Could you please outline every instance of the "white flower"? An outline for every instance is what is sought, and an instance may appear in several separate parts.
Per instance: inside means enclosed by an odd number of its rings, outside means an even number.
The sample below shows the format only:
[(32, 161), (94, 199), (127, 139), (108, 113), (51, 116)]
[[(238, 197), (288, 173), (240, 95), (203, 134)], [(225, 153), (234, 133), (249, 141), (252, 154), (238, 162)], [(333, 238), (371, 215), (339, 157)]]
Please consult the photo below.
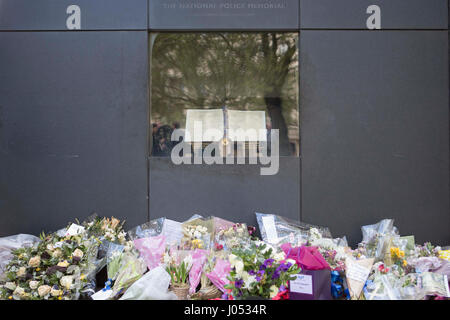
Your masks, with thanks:
[(47, 250), (52, 251), (55, 249), (53, 245), (51, 244), (49, 244), (46, 246)]
[(271, 248), (273, 253), (274, 249), (270, 244), (266, 244), (266, 247), (260, 252), (263, 254), (264, 254), (270, 250)]
[(287, 258), (286, 263), (291, 263), (293, 265), (297, 264), (296, 263), (296, 261), (292, 259), (288, 259)]
[(165, 254), (164, 252), (163, 258), (163, 262), (165, 265), (169, 265), (171, 261), (171, 259), (170, 255), (166, 252)]
[(17, 295), (20, 296), (24, 295), (25, 291), (24, 289), (19, 286), (17, 286), (13, 293), (13, 295)]
[(244, 287), (245, 289), (249, 289), (252, 283), (254, 283), (256, 280), (256, 276), (252, 275), (254, 276), (248, 276), (247, 279), (244, 280)]
[(279, 290), (277, 286), (273, 285), (270, 288), (270, 298), (272, 298), (276, 296), (278, 294)]
[(185, 262), (186, 270), (189, 271), (191, 269), (193, 262), (192, 256), (190, 255), (186, 256), (183, 260), (184, 264)]
[(25, 276), (26, 272), (26, 268), (24, 267), (20, 267), (18, 271), (16, 273), (17, 277), (21, 277)]
[(230, 254), (229, 257), (229, 261), (231, 265), (232, 268), (233, 266), (236, 270), (236, 272), (240, 277), (243, 271), (244, 265), (244, 264), (241, 258), (240, 258), (233, 254)]
[(58, 295), (62, 295), (62, 291), (58, 289), (54, 288), (51, 288), (50, 293), (53, 297), (60, 296)]
[(311, 240), (315, 240), (323, 238), (322, 237), (322, 236), (320, 232), (317, 228), (310, 228), (310, 236)]
[(244, 264), (242, 260), (238, 260), (240, 261), (237, 261), (235, 265), (236, 271), (237, 274), (241, 276), (242, 276), (242, 273), (244, 268)]
[(13, 282), (6, 282), (4, 286), (6, 288), (10, 290), (15, 290), (16, 286), (17, 285)]
[(73, 257), (76, 257), (82, 259), (84, 255), (83, 251), (77, 248), (72, 254)]
[(53, 258), (57, 258), (61, 256), (62, 256), (62, 250), (58, 248), (54, 251), (53, 250), (52, 256)]
[(286, 256), (284, 252), (283, 251), (278, 253), (277, 253), (273, 255), (273, 259), (277, 262), (284, 260)]
[(60, 279), (60, 283), (66, 290), (70, 290), (71, 286), (72, 286), (73, 278), (72, 276), (64, 276)]
[(121, 231), (118, 235), (118, 239), (120, 242), (121, 243), (125, 242), (126, 233), (123, 231)]
[(51, 287), (47, 285), (41, 285), (40, 287), (39, 285), (38, 292), (40, 297), (44, 297), (45, 296), (49, 293), (50, 293), (51, 289)]
[(30, 281), (29, 284), (30, 289), (34, 290), (37, 289), (38, 285), (39, 287), (39, 282), (37, 281)]

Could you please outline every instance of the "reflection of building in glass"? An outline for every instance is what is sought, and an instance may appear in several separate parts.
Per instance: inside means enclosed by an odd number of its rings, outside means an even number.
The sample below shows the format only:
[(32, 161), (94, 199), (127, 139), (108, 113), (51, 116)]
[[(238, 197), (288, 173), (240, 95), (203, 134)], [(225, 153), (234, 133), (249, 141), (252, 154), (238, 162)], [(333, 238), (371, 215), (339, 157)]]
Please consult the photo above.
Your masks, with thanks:
[[(165, 156), (170, 145), (167, 139), (167, 133), (177, 127), (185, 128), (189, 110), (220, 110), (225, 104), (230, 112), (247, 111), (263, 111), (267, 129), (278, 129), (280, 136), (280, 155), (298, 155), (299, 146), (298, 125), (298, 33), (266, 32), (263, 33), (172, 33), (152, 34), (151, 65), (151, 120), (154, 127), (152, 155)], [(243, 122), (248, 117), (243, 117)]]

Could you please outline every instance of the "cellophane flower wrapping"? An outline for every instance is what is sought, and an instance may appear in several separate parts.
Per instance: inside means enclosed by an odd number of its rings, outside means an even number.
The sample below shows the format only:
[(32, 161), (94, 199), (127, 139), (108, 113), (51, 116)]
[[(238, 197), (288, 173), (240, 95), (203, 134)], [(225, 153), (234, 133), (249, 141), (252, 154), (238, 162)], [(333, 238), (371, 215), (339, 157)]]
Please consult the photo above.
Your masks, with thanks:
[(177, 296), (173, 292), (169, 292), (168, 288), (170, 284), (170, 276), (162, 266), (160, 266), (151, 270), (144, 275), (130, 286), (119, 300), (177, 300)]
[(394, 219), (384, 219), (379, 222), (375, 224), (363, 226), (362, 229), (363, 238), (360, 245), (365, 248), (365, 257), (374, 257), (378, 261), (383, 260), (388, 251), (389, 245), (391, 241), (392, 237), (398, 235), (398, 231), (394, 224)]
[(228, 278), (227, 278), (231, 270), (231, 265), (229, 261), (220, 259), (217, 259), (214, 267), (212, 271), (208, 273), (207, 272), (207, 276), (212, 283), (219, 289), (223, 292), (227, 290), (223, 287), (229, 282)]
[(129, 252), (125, 252), (123, 255), (121, 265), (112, 289), (113, 291), (113, 296), (117, 296), (124, 292), (124, 291), (136, 281), (147, 271), (147, 267), (145, 261), (141, 258), (133, 251)]
[(32, 235), (26, 234), (20, 234), (16, 235), (0, 238), (0, 281), (7, 280), (4, 273), (6, 268), (8, 264), (14, 256), (10, 251), (25, 247), (30, 247), (37, 243), (41, 241), (38, 237)]
[(323, 238), (331, 238), (331, 233), (327, 227), (322, 227), (302, 222), (294, 221), (277, 215), (269, 214), (256, 213), (256, 218), (260, 231), (262, 240), (273, 245), (280, 245), (288, 242), (295, 246), (299, 246), (307, 244), (310, 234), (310, 229), (314, 228), (319, 231)]
[(180, 244), (181, 248), (185, 250), (204, 249), (209, 250), (211, 246), (213, 240), (214, 228), (213, 218), (206, 218), (195, 216), (182, 224), (183, 233), (183, 237)]
[(281, 246), (286, 254), (286, 258), (294, 260), (302, 269), (309, 270), (316, 270), (331, 269), (329, 265), (325, 259), (319, 251), (318, 247), (309, 247), (305, 246), (299, 247), (293, 247), (288, 243)]
[(160, 236), (149, 237), (137, 239), (134, 240), (134, 245), (146, 263), (149, 270), (161, 265), (162, 258), (165, 252), (166, 246), (165, 236), (159, 235)]
[(226, 224), (222, 223), (219, 228), (216, 225), (216, 230), (214, 238), (214, 250), (217, 251), (223, 250), (230, 251), (235, 248), (247, 246), (250, 243), (251, 239), (246, 223), (232, 223)]
[(192, 259), (193, 261), (192, 266), (189, 272), (189, 282), (190, 286), (189, 293), (192, 294), (196, 292), (196, 289), (200, 281), (202, 275), (203, 269), (208, 257), (208, 251), (200, 249), (196, 249), (191, 253)]
[(122, 260), (124, 249), (125, 247), (122, 245), (113, 243), (109, 243), (108, 245), (107, 256), (107, 274), (108, 280), (110, 280), (114, 281), (116, 278), (122, 264)]
[(133, 240), (143, 238), (153, 237), (161, 235), (162, 232), (165, 219), (164, 217), (156, 219), (155, 219), (135, 227), (129, 230), (127, 233), (130, 239)]
[(0, 288), (0, 297), (4, 299), (29, 300), (47, 299), (52, 300), (69, 300), (78, 299), (81, 290), (88, 290), (89, 281), (94, 276), (92, 264), (97, 254), (98, 243), (94, 239), (89, 238), (86, 229), (77, 234), (61, 236), (55, 233), (47, 235), (41, 234), (41, 242), (36, 242), (30, 247), (22, 247), (12, 251), (13, 257), (6, 267), (7, 282)]

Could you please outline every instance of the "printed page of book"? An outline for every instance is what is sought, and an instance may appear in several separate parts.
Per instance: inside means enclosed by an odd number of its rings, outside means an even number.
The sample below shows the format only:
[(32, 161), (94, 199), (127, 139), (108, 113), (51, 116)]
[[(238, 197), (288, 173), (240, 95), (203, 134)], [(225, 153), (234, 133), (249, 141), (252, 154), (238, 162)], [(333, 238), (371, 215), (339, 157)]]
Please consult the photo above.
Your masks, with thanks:
[[(223, 110), (221, 109), (200, 110), (192, 109), (187, 109), (186, 120), (185, 142), (209, 142), (216, 141), (220, 140), (223, 136), (224, 130), (224, 123)], [(196, 128), (194, 126), (194, 124), (198, 126), (199, 122), (201, 124), (201, 128)], [(194, 132), (194, 128), (197, 130), (197, 132)]]
[(228, 128), (229, 126), (228, 134), (229, 138), (234, 141), (267, 141), (266, 126), (266, 120), (265, 111), (246, 111), (228, 110)]

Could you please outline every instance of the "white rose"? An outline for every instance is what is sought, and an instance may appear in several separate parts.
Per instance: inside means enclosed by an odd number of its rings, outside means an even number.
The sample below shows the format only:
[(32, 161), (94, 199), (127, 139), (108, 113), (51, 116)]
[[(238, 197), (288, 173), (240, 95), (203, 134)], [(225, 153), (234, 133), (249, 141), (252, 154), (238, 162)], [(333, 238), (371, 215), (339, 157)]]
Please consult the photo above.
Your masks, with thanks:
[(60, 281), (60, 283), (66, 290), (70, 290), (71, 286), (72, 286), (73, 278), (72, 276), (63, 276)]
[(244, 280), (244, 288), (248, 289), (249, 287), (250, 289), (251, 284), (255, 282), (256, 280), (256, 276), (248, 276), (246, 280)]
[(39, 285), (38, 292), (39, 296), (42, 297), (46, 296), (51, 291), (51, 287), (47, 285), (41, 285), (40, 287)]
[(82, 259), (84, 254), (83, 251), (77, 248), (73, 253), (72, 256), (75, 257)]
[(34, 290), (38, 287), (39, 283), (38, 281), (30, 281), (29, 283), (29, 287)]
[(58, 289), (52, 288), (51, 287), (50, 294), (54, 297), (58, 296), (62, 294), (62, 291)]
[(58, 248), (54, 251), (53, 250), (52, 256), (53, 258), (57, 258), (61, 256), (62, 256), (62, 250)]
[(25, 291), (24, 289), (18, 286), (17, 286), (13, 293), (13, 295), (17, 295), (21, 296), (24, 295)]
[(4, 286), (6, 288), (10, 290), (15, 290), (16, 286), (17, 285), (13, 282), (6, 282)]
[(34, 268), (39, 267), (41, 261), (40, 256), (35, 256), (33, 257), (29, 260), (28, 265)]
[(17, 277), (21, 277), (25, 276), (26, 272), (26, 268), (24, 267), (20, 267), (18, 271), (16, 273)]
[(241, 272), (242, 274), (244, 268), (244, 264), (242, 260), (238, 260), (240, 261), (237, 261), (235, 265), (237, 275), (241, 275)]

